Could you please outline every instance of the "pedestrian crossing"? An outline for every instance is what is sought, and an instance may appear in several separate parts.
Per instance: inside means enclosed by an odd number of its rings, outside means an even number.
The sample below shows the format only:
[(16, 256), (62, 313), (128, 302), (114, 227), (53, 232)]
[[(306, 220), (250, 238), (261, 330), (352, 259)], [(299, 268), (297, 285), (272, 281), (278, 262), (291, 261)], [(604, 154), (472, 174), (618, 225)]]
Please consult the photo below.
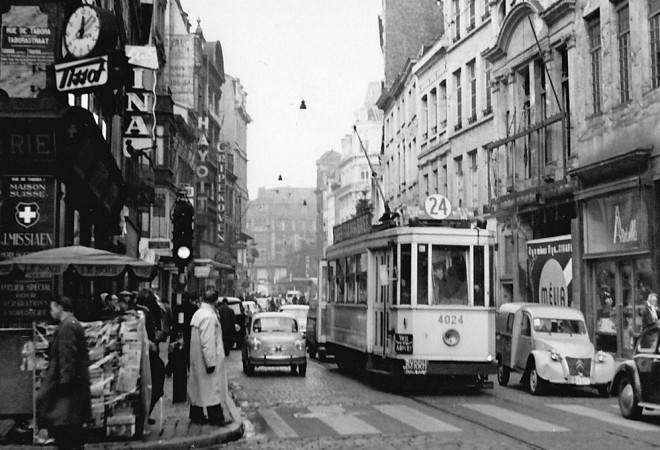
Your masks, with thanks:
[(660, 424), (628, 420), (620, 416), (618, 409), (587, 406), (577, 404), (553, 403), (544, 405), (547, 411), (560, 412), (550, 418), (536, 417), (523, 411), (516, 411), (515, 406), (505, 407), (489, 403), (460, 403), (453, 405), (451, 414), (418, 404), (388, 403), (360, 406), (324, 405), (303, 408), (285, 407), (262, 409), (259, 412), (269, 431), (281, 439), (333, 435), (342, 436), (392, 434), (407, 432), (434, 433), (471, 433), (475, 423), (488, 423), (491, 429), (500, 426), (516, 427), (527, 432), (538, 433), (558, 433), (563, 434), (583, 431), (585, 419), (598, 423), (604, 428), (615, 426), (630, 432), (641, 432), (660, 433)]

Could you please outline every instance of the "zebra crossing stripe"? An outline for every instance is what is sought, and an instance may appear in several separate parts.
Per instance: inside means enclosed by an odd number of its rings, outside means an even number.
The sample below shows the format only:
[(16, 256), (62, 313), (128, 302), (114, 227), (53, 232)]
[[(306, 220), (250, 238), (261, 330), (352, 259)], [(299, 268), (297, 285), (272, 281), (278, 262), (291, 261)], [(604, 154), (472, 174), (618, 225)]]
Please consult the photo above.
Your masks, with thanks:
[(640, 431), (653, 431), (658, 432), (660, 429), (657, 425), (625, 419), (621, 415), (610, 412), (582, 406), (578, 405), (560, 404), (549, 404), (550, 407), (574, 414), (594, 419), (611, 424), (634, 429)]
[(535, 432), (566, 432), (571, 430), (552, 423), (535, 419), (527, 415), (522, 414), (503, 408), (489, 404), (463, 404), (464, 407), (507, 423)]
[(427, 433), (438, 432), (460, 432), (461, 429), (420, 412), (407, 406), (399, 404), (385, 404), (381, 405), (373, 405), (373, 407), (382, 413), (419, 431)]
[(306, 408), (319, 420), (327, 425), (340, 435), (378, 434), (380, 434), (380, 431), (366, 422), (360, 419), (355, 414), (347, 413), (340, 405), (332, 405), (332, 409), (327, 406), (311, 406)]
[(272, 409), (263, 409), (258, 411), (259, 413), (269, 426), (275, 433), (279, 438), (294, 438), (298, 437), (297, 433), (285, 422), (283, 418)]

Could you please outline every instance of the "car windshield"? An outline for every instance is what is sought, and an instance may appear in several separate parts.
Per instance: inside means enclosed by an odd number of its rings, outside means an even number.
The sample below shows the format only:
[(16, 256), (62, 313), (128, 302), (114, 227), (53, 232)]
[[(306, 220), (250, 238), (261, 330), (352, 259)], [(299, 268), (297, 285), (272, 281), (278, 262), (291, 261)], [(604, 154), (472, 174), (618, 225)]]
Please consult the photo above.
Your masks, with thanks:
[(586, 327), (583, 320), (577, 319), (568, 319), (546, 318), (534, 318), (534, 330), (537, 332), (542, 332), (564, 334), (586, 334)]
[(291, 332), (295, 333), (298, 332), (298, 327), (296, 322), (294, 319), (286, 317), (263, 317), (255, 320), (253, 326), (253, 330), (255, 333), (268, 332)]

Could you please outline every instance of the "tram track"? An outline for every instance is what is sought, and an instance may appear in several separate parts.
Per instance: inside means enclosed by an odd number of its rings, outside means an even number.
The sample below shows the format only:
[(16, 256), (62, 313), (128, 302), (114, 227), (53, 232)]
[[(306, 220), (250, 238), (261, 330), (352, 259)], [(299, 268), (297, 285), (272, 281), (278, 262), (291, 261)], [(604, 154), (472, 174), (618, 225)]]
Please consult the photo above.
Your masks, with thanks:
[[(473, 424), (502, 436), (505, 436), (517, 442), (528, 446), (533, 449), (540, 450), (551, 450), (555, 447), (547, 447), (521, 438), (512, 432), (507, 432), (493, 426), (487, 425), (476, 419), (471, 417), (467, 414), (461, 414), (454, 410), (449, 408), (443, 407), (434, 403), (419, 397), (413, 396), (406, 397), (416, 403), (441, 412)], [(631, 436), (625, 433), (616, 431), (609, 428), (601, 430), (608, 435), (629, 441), (633, 440)], [(641, 439), (638, 434), (633, 441), (637, 443), (642, 443), (654, 448), (660, 448), (660, 444), (656, 442), (646, 439)], [(505, 403), (515, 407), (520, 405), (512, 400), (507, 398), (497, 397), (498, 402)], [(533, 411), (537, 411), (537, 409), (532, 407)]]

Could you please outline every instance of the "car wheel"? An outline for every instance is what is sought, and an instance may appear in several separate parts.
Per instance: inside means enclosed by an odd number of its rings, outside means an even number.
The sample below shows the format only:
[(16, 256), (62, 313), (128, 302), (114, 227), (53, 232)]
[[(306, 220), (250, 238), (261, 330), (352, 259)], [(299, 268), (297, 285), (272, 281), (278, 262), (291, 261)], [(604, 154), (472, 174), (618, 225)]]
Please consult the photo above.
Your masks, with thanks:
[(529, 364), (528, 377), (529, 390), (532, 395), (541, 395), (546, 387), (546, 381), (540, 377), (536, 369), (533, 359)]
[(255, 366), (252, 364), (244, 360), (243, 363), (243, 368), (244, 372), (247, 376), (251, 376), (254, 374)]
[(305, 377), (306, 374), (307, 364), (305, 361), (305, 363), (299, 364), (298, 367), (298, 372), (299, 376), (304, 377)]
[(510, 369), (509, 367), (504, 365), (501, 361), (498, 361), (498, 366), (497, 377), (498, 381), (501, 386), (507, 386), (508, 383), (510, 378)]
[(297, 365), (293, 364), (289, 367), (291, 367), (291, 374), (296, 374)]
[(604, 384), (606, 385), (599, 385), (596, 387), (598, 392), (599, 396), (603, 398), (608, 398), (610, 395), (609, 389), (610, 385), (608, 384)]
[(622, 416), (627, 419), (638, 420), (642, 414), (642, 408), (637, 403), (635, 396), (634, 387), (631, 380), (628, 376), (624, 376), (619, 382), (618, 395), (618, 400), (619, 406)]

